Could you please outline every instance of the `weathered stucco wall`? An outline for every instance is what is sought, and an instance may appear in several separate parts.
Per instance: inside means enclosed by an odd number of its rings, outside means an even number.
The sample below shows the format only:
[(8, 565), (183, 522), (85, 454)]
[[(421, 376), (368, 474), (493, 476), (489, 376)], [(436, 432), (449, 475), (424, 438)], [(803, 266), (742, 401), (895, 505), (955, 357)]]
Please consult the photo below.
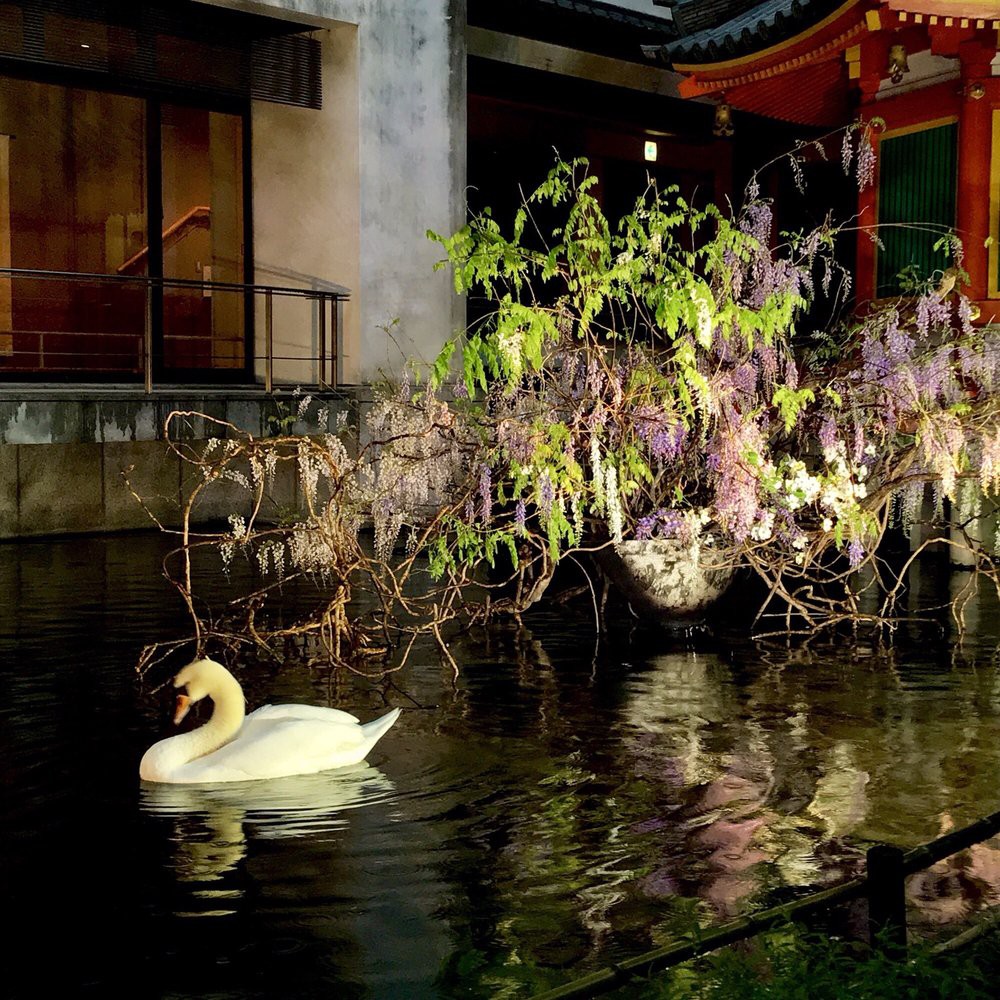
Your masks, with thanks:
[[(350, 289), (353, 297), (342, 308), (341, 375), (346, 382), (359, 382), (361, 367), (361, 309), (365, 302), (360, 259), (360, 167), (359, 154), (357, 26), (339, 23), (321, 31), (323, 59), (324, 107), (318, 111), (256, 101), (251, 108), (254, 260), (257, 283), (325, 288), (332, 284)], [(318, 355), (318, 328), (315, 304), (296, 299), (274, 299), (274, 353), (279, 359)], [(316, 364), (276, 360), (273, 373), (276, 382), (306, 384), (318, 381)], [(265, 356), (263, 302), (257, 301), (256, 374), (263, 381)]]
[[(196, 411), (232, 424), (237, 432), (199, 417), (173, 423), (171, 434), (198, 448), (210, 437), (237, 436), (241, 430), (258, 437), (276, 431), (276, 421), (294, 412), (299, 400), (294, 397), (275, 399), (258, 394), (159, 394), (151, 399), (140, 393), (64, 390), (22, 392), (21, 397), (0, 399), (0, 539), (68, 533), (113, 531), (152, 527), (155, 523), (130, 491), (122, 472), (127, 472), (132, 487), (146, 502), (151, 512), (165, 525), (179, 524), (181, 506), (200, 473), (176, 454), (163, 438), (164, 420), (174, 410)], [(249, 513), (251, 501), (247, 492), (231, 482), (213, 482), (193, 511), (196, 522), (223, 521), (232, 513)], [(292, 464), (284, 464), (263, 508), (265, 518), (279, 509), (298, 506), (298, 480)], [(358, 399), (346, 394), (324, 394), (329, 430), (335, 429), (340, 411), (347, 410), (347, 424), (358, 425)], [(294, 424), (294, 433), (317, 432), (315, 424)]]
[[(211, 0), (202, 1), (316, 24), (324, 49), (324, 108), (316, 112), (258, 103), (253, 111), (255, 250), (258, 280), (276, 282), (285, 277), (319, 278), (351, 288), (353, 300), (345, 306), (345, 379), (366, 381), (386, 366), (397, 369), (407, 355), (433, 359), (445, 338), (461, 323), (464, 313), (447, 273), (432, 270), (440, 253), (424, 236), (428, 229), (449, 233), (464, 223), (466, 115), (464, 3), (459, 0)], [(390, 338), (379, 328), (398, 318)], [(299, 373), (287, 370), (283, 375), (294, 380)]]

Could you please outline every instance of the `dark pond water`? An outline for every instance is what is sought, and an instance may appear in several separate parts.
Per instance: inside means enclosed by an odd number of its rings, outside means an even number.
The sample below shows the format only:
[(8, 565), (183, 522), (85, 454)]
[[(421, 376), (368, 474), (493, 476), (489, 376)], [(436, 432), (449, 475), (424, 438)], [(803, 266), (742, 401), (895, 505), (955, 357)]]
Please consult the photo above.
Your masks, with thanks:
[[(839, 880), (856, 870), (866, 845), (880, 839), (908, 847), (1000, 807), (1000, 685), (996, 599), (985, 595), (970, 605), (971, 638), (958, 648), (947, 626), (913, 628), (891, 658), (860, 645), (770, 650), (715, 637), (615, 632), (596, 649), (588, 616), (562, 608), (533, 616), (524, 629), (464, 634), (452, 646), (464, 670), (456, 685), (429, 647), (389, 687), (303, 668), (248, 667), (240, 674), (250, 703), (296, 701), (336, 705), (368, 718), (389, 702), (406, 710), (364, 766), (305, 778), (210, 788), (141, 786), (136, 771), (143, 749), (165, 732), (167, 705), (134, 675), (135, 653), (144, 641), (169, 635), (184, 625), (179, 605), (158, 574), (163, 542), (152, 536), (0, 545), (0, 733), (3, 749), (2, 877), (7, 925), (3, 992), (13, 996), (242, 997), (522, 997), (687, 930)], [(910, 883), (911, 918), (929, 928), (1000, 901), (1000, 846), (994, 841)], [(914, 583), (927, 601), (949, 585), (947, 573), (929, 570)]]

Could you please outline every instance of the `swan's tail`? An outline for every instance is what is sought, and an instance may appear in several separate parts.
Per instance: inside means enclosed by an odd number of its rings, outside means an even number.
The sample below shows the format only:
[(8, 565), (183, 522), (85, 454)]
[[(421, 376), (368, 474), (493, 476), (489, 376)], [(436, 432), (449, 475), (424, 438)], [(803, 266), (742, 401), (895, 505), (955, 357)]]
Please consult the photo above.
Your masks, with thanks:
[(369, 751), (375, 744), (391, 727), (399, 717), (401, 710), (400, 708), (396, 708), (379, 718), (371, 721), (361, 726)]

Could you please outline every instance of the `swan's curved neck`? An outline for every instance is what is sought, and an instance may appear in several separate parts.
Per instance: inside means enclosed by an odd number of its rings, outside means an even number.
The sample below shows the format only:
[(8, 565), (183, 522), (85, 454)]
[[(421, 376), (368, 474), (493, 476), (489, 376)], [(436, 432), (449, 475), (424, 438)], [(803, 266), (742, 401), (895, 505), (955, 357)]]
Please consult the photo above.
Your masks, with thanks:
[(162, 740), (148, 750), (140, 765), (140, 777), (156, 781), (167, 781), (176, 780), (177, 769), (210, 753), (225, 745), (240, 731), (245, 715), (244, 699), (238, 682), (229, 676), (221, 679), (207, 694), (213, 703), (213, 711), (209, 720), (197, 729)]
[(230, 741), (238, 732), (242, 725), (245, 715), (245, 707), (242, 692), (236, 680), (222, 682), (207, 695), (213, 702), (213, 713), (206, 723), (191, 732), (180, 735), (174, 739), (186, 739), (185, 750), (191, 753), (184, 762), (193, 760), (212, 752)]

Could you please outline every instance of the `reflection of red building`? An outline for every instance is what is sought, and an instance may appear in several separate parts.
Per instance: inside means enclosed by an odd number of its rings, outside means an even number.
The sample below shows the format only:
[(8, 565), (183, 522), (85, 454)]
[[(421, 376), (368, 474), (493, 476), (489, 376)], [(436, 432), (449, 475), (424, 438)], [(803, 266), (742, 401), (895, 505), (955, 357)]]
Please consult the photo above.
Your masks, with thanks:
[[(886, 126), (874, 136), (879, 158), (875, 184), (860, 195), (860, 225), (880, 225), (880, 245), (862, 233), (858, 239), (856, 287), (859, 301), (894, 293), (898, 272), (915, 265), (925, 276), (949, 266), (946, 256), (932, 248), (939, 233), (954, 228), (964, 243), (969, 296), (979, 304), (984, 320), (1000, 314), (1000, 59), (1000, 8), (995, 0), (848, 0), (837, 7), (819, 0), (767, 0), (756, 5), (728, 4), (730, 17), (646, 53), (666, 61), (685, 76), (679, 91), (686, 97), (712, 97), (733, 107), (738, 139), (741, 110), (821, 129), (838, 127), (857, 119), (882, 119)], [(675, 14), (681, 18), (695, 0), (674, 0)]]

